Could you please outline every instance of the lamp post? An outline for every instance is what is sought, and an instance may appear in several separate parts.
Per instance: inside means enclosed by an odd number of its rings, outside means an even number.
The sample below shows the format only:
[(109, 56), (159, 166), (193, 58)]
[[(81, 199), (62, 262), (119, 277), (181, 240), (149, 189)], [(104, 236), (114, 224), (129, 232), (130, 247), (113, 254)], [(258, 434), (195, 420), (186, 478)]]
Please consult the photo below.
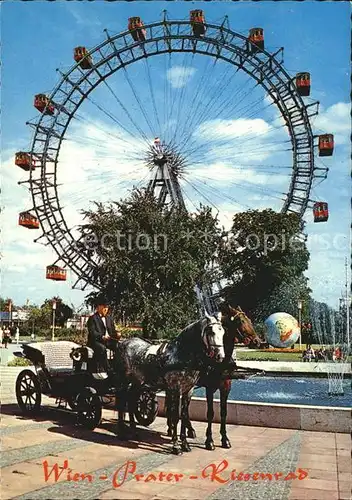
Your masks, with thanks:
[(9, 319), (9, 328), (12, 327), (12, 301), (10, 298), (8, 302)]
[(55, 319), (56, 305), (56, 301), (53, 301), (52, 306), (53, 314), (52, 331), (52, 341), (54, 341), (55, 333)]
[(302, 324), (301, 326), (302, 320), (302, 300), (299, 299), (298, 302), (298, 312), (299, 318), (298, 318), (300, 334), (299, 339), (299, 348), (301, 352), (302, 342), (301, 336), (302, 332)]

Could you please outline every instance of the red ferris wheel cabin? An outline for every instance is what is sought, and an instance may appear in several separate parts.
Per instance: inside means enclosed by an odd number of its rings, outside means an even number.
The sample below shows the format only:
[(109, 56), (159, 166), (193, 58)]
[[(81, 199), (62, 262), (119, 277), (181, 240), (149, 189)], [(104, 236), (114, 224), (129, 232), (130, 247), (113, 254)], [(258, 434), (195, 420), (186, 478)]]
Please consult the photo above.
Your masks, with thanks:
[(146, 31), (147, 30), (143, 29), (144, 25), (143, 22), (140, 17), (132, 17), (128, 19), (128, 30), (129, 30), (134, 41), (139, 42), (144, 42), (146, 39)]
[(299, 94), (299, 95), (304, 96), (309, 96), (310, 94), (310, 84), (311, 86), (310, 79), (310, 73), (306, 72), (301, 72), (303, 73), (297, 73), (296, 78), (296, 87)]
[(23, 152), (17, 152), (15, 155), (15, 164), (24, 170), (27, 171), (34, 169), (35, 169), (35, 161), (32, 159), (31, 161), (31, 156), (29, 153)]
[(314, 222), (325, 222), (327, 221), (329, 216), (328, 205), (326, 202), (316, 202), (313, 207)]
[(81, 46), (74, 48), (74, 60), (78, 63), (81, 68), (87, 70), (87, 69), (91, 69), (93, 65), (91, 56), (89, 55), (88, 51), (85, 47)]
[(53, 104), (48, 97), (44, 94), (37, 94), (34, 99), (34, 107), (39, 111), (44, 114), (53, 115), (55, 110), (55, 108)]
[(66, 281), (67, 277), (67, 271), (64, 269), (60, 267), (55, 265), (50, 265), (52, 266), (47, 266), (46, 271), (46, 279), (48, 279), (58, 281)]
[(31, 214), (31, 213), (27, 211), (25, 212), (20, 212), (19, 217), (18, 224), (29, 229), (38, 229), (39, 227), (39, 222), (38, 218)]
[(334, 138), (333, 134), (325, 134), (319, 136), (319, 141), (318, 146), (319, 152), (319, 156), (331, 156), (333, 155), (334, 145)]
[(201, 10), (193, 10), (191, 11), (190, 12), (190, 22), (192, 26), (194, 36), (198, 37), (204, 35), (206, 31), (205, 20), (204, 12)]
[(252, 54), (253, 53), (257, 52), (260, 50), (264, 50), (264, 30), (261, 28), (251, 28), (249, 32), (249, 41), (251, 42), (251, 46), (250, 46)]

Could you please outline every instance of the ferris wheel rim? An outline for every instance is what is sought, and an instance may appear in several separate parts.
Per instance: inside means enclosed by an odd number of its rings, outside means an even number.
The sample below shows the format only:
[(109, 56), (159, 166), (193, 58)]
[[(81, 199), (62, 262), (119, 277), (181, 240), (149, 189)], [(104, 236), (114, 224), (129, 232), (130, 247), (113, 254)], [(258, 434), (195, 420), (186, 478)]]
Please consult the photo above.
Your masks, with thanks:
[[(81, 105), (96, 87), (113, 74), (127, 66), (147, 57), (176, 52), (183, 53), (195, 53), (221, 59), (244, 71), (257, 81), (271, 96), (286, 122), (292, 146), (292, 174), (288, 193), (281, 212), (298, 212), (289, 208), (291, 204), (299, 206), (299, 216), (303, 217), (309, 202), (309, 195), (314, 177), (314, 139), (307, 110), (310, 105), (305, 105), (302, 97), (292, 83), (292, 79), (283, 66), (275, 57), (282, 49), (273, 54), (265, 50), (255, 53), (250, 52), (251, 44), (245, 36), (221, 25), (206, 23), (206, 27), (217, 30), (220, 38), (213, 38), (208, 35), (197, 37), (190, 33), (184, 34), (179, 33), (179, 26), (191, 26), (190, 21), (165, 20), (143, 25), (143, 29), (150, 33), (144, 42), (127, 42), (126, 37), (130, 36), (129, 30), (110, 36), (106, 30), (107, 38), (88, 52), (90, 56), (95, 56), (93, 68), (84, 71), (80, 68), (79, 63), (75, 64), (65, 73), (60, 72), (62, 77), (48, 98), (55, 103), (56, 113), (51, 117), (41, 114), (35, 123), (29, 123), (35, 130), (30, 153), (31, 157), (40, 158), (40, 180), (35, 178), (35, 170), (30, 170), (29, 180), (34, 209), (42, 227), (43, 233), (37, 240), (44, 238), (54, 248), (59, 260), (63, 261), (78, 276), (78, 280), (97, 286), (91, 279), (93, 264), (73, 246), (76, 242), (62, 212), (57, 187), (57, 167), (61, 146), (70, 122)], [(308, 138), (306, 142), (309, 158), (306, 162), (310, 164), (306, 185), (306, 194), (305, 198), (295, 197), (294, 192), (296, 186), (300, 181), (297, 163), (297, 145), (302, 139), (297, 140), (292, 122), (292, 115), (301, 118), (303, 123), (298, 126), (305, 127)], [(173, 41), (187, 40), (193, 42), (193, 49), (186, 49), (183, 43), (181, 50), (171, 46)], [(41, 134), (40, 143), (46, 134), (45, 144), (41, 153), (34, 152), (38, 134)], [(288, 101), (294, 98), (294, 107), (288, 110), (280, 92), (287, 91)], [(198, 44), (208, 44), (207, 48), (214, 47), (218, 50), (216, 54), (197, 48)], [(284, 75), (279, 82), (283, 87), (278, 91), (279, 84), (273, 85), (271, 78)], [(232, 44), (233, 40), (239, 40), (246, 44), (247, 50)], [(243, 66), (247, 61), (258, 71), (257, 75)], [(122, 62), (121, 55), (125, 52), (130, 52), (133, 58)], [(110, 62), (113, 57), (118, 57), (121, 64), (113, 68)], [(234, 60), (226, 58), (221, 53), (226, 50), (235, 55)], [(163, 28), (162, 35), (153, 36), (152, 28)], [(145, 48), (156, 42), (156, 51), (147, 53)], [(98, 69), (106, 64), (111, 70), (102, 75)], [(113, 50), (103, 57), (101, 50), (109, 45)], [(133, 50), (142, 47), (144, 53), (135, 58)], [(54, 166), (54, 172), (46, 172), (48, 159)], [(70, 76), (76, 72), (82, 76), (75, 81), (71, 81)], [(56, 149), (49, 143), (53, 136), (58, 141)], [(124, 45), (117, 51), (116, 42), (123, 39)], [(60, 92), (67, 96), (61, 102), (56, 100)], [(81, 85), (88, 82), (91, 87), (82, 92)], [(93, 75), (99, 75), (93, 85), (88, 78)], [(76, 91), (81, 96), (76, 102), (71, 98)], [(160, 50), (158, 44), (162, 40), (165, 44), (165, 50)], [(66, 84), (71, 85), (71, 92), (62, 90)], [(59, 123), (62, 116), (67, 118), (66, 123)], [(52, 158), (48, 153), (49, 146), (54, 152)], [(178, 33), (172, 34), (172, 27), (178, 28)], [(269, 76), (266, 70), (273, 72), (273, 65), (276, 72)], [(42, 205), (35, 202), (41, 195)], [(48, 231), (45, 230), (43, 221), (48, 223)], [(60, 134), (56, 128), (58, 124), (62, 127)], [(74, 104), (74, 108), (67, 107), (67, 103)], [(49, 188), (54, 189), (54, 196), (49, 192)], [(49, 216), (45, 212), (49, 207), (51, 212)], [(66, 239), (68, 246), (62, 246)], [(56, 206), (51, 206), (55, 199)], [(98, 53), (102, 58), (96, 59)], [(232, 37), (229, 44), (228, 36)], [(267, 83), (271, 84), (268, 89)]]

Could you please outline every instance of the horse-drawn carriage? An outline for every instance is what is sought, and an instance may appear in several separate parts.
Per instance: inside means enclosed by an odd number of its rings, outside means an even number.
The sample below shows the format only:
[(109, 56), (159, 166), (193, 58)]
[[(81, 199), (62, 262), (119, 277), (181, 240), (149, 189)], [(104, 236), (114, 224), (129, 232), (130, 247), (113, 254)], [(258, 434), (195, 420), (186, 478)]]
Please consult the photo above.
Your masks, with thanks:
[[(69, 408), (77, 414), (77, 423), (85, 428), (93, 430), (101, 421), (103, 407), (114, 407), (120, 411), (124, 409), (119, 404), (119, 396), (121, 396), (121, 389), (117, 378), (102, 378), (100, 373), (96, 372), (93, 361), (93, 350), (86, 346), (81, 346), (73, 342), (65, 341), (49, 342), (22, 344), (23, 352), (16, 352), (16, 356), (26, 358), (32, 362), (34, 369), (25, 369), (19, 373), (16, 382), (16, 394), (18, 405), (24, 414), (36, 414), (40, 411), (42, 400), (42, 395), (54, 398), (59, 408)], [(143, 385), (134, 396), (133, 411), (136, 421), (143, 426), (148, 426), (155, 420), (158, 409), (156, 394), (147, 387)], [(120, 402), (126, 400), (121, 398)]]
[[(60, 404), (69, 405), (72, 410), (77, 413), (78, 423), (93, 430), (101, 421), (102, 409), (107, 399), (115, 398), (118, 412), (118, 435), (125, 440), (127, 433), (136, 431), (136, 422), (143, 426), (148, 426), (154, 421), (158, 410), (156, 392), (165, 390), (168, 433), (171, 437), (172, 452), (176, 454), (191, 450), (186, 437), (186, 428), (190, 438), (195, 434), (188, 416), (188, 409), (194, 387), (204, 384), (207, 392), (207, 419), (208, 423), (206, 449), (214, 449), (211, 430), (213, 418), (213, 394), (219, 388), (221, 403), (221, 441), (224, 448), (231, 446), (226, 433), (227, 400), (231, 386), (231, 378), (247, 378), (252, 369), (241, 370), (231, 359), (235, 342), (239, 337), (246, 341), (251, 340), (260, 345), (260, 340), (257, 336), (250, 321), (240, 308), (235, 309), (225, 305), (222, 312), (213, 316), (208, 315), (189, 325), (173, 340), (154, 345), (149, 341), (136, 337), (129, 338), (119, 342), (110, 365), (113, 375), (104, 380), (94, 369), (93, 352), (90, 348), (69, 342), (47, 342), (23, 345), (24, 356), (33, 362), (35, 370), (24, 370), (17, 376), (16, 393), (19, 406), (26, 413), (36, 413), (40, 407), (42, 394), (55, 398)], [(124, 412), (129, 413), (129, 427), (124, 426)], [(181, 418), (180, 442), (177, 429), (180, 414)]]

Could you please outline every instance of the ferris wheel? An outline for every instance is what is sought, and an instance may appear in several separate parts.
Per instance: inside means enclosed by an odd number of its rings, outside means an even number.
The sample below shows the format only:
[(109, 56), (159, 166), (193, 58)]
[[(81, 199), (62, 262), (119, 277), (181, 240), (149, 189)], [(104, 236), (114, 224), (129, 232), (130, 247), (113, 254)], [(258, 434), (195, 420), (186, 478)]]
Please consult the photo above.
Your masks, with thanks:
[(319, 102), (310, 99), (311, 77), (306, 70), (292, 76), (283, 68), (283, 47), (273, 51), (265, 49), (263, 28), (252, 28), (245, 34), (232, 31), (227, 16), (220, 22), (207, 23), (203, 11), (194, 9), (187, 20), (170, 20), (165, 10), (162, 20), (146, 24), (138, 17), (129, 18), (126, 31), (113, 35), (106, 30), (103, 42), (88, 50), (84, 45), (74, 48), (74, 65), (64, 72), (59, 69), (60, 81), (51, 93), (40, 93), (35, 96), (34, 105), (40, 115), (26, 123), (35, 131), (30, 150), (16, 153), (15, 164), (27, 172), (29, 177), (19, 182), (30, 189), (33, 207), (20, 213), (19, 225), (31, 229), (42, 229), (42, 235), (35, 240), (52, 246), (58, 259), (46, 268), (46, 278), (65, 281), (68, 267), (77, 277), (74, 287), (83, 289), (93, 284), (94, 256), (85, 252), (80, 244), (83, 235), (77, 230), (82, 221), (80, 211), (93, 202), (121, 199), (135, 186), (150, 189), (162, 203), (173, 203), (192, 211), (201, 203), (213, 206), (218, 212), (258, 208), (258, 201), (267, 208), (275, 207), (285, 213), (296, 213), (303, 219), (307, 210), (313, 208), (314, 222), (327, 221), (329, 208), (326, 202), (309, 198), (314, 185), (327, 177), (328, 168), (320, 159), (334, 154), (334, 138), (332, 134), (313, 135), (311, 120), (318, 112)]

